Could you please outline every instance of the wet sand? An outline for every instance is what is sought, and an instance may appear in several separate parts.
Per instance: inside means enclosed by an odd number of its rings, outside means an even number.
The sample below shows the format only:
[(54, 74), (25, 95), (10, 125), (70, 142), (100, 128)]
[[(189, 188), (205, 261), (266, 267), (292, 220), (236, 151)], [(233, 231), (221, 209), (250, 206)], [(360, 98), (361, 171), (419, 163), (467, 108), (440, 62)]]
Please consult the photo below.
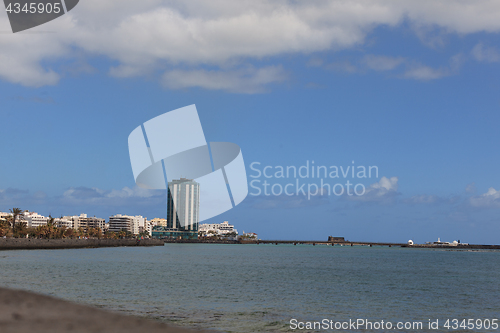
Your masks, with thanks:
[(51, 297), (25, 291), (0, 288), (0, 332), (5, 333), (60, 333), (64, 332), (81, 333), (130, 333), (135, 332), (162, 333), (188, 333), (203, 332), (169, 326), (165, 324), (138, 317), (122, 315), (87, 306), (80, 305)]

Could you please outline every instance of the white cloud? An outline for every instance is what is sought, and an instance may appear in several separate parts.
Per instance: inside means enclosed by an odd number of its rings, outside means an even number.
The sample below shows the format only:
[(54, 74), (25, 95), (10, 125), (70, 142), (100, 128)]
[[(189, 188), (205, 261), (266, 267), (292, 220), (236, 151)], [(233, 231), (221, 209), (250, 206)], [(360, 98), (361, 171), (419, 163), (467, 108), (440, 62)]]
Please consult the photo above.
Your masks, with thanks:
[[(50, 31), (54, 33), (34, 33), (2, 34), (0, 41), (0, 77), (8, 81), (29, 86), (38, 86), (56, 84), (62, 75), (49, 65), (54, 60), (73, 57), (77, 54), (105, 56), (116, 64), (109, 71), (114, 76), (132, 76), (148, 74), (152, 71), (179, 70), (178, 64), (188, 72), (199, 71), (200, 66), (215, 66), (226, 72), (233, 73), (241, 70), (239, 64), (280, 55), (297, 53), (310, 54), (318, 51), (347, 49), (363, 44), (367, 35), (378, 26), (395, 26), (406, 20), (417, 27), (437, 27), (447, 33), (469, 34), (481, 31), (500, 32), (500, 2), (495, 0), (475, 1), (449, 1), (443, 0), (399, 1), (377, 0), (330, 1), (246, 0), (239, 1), (219, 0), (210, 1), (198, 0), (189, 1), (171, 0), (87, 0), (81, 2), (69, 14), (31, 30), (31, 32)], [(444, 72), (420, 66), (408, 72), (408, 76), (421, 79), (430, 79), (444, 76)], [(0, 17), (0, 30), (9, 31), (6, 13), (1, 12)], [(216, 85), (205, 85), (211, 89), (218, 89)], [(219, 89), (228, 89), (223, 83)], [(252, 81), (253, 75), (246, 79)]]
[(368, 55), (363, 58), (362, 62), (369, 68), (373, 70), (379, 71), (383, 71), (392, 70), (396, 68), (402, 64), (406, 60), (401, 57), (392, 57), (372, 55)]
[(413, 204), (433, 204), (441, 200), (440, 199), (440, 198), (434, 195), (415, 195), (417, 196), (413, 196), (408, 199), (405, 200), (406, 203)]
[(248, 68), (248, 69), (233, 71), (218, 71), (196, 70), (187, 71), (179, 70), (175, 70), (166, 72), (162, 79), (163, 84), (169, 88), (174, 89), (178, 89), (192, 87), (198, 87), (213, 90), (223, 90), (231, 92), (246, 93), (256, 93), (263, 92), (268, 84), (284, 81), (287, 76), (283, 69), (279, 66), (271, 66), (258, 69)]
[(469, 204), (474, 207), (487, 208), (500, 208), (500, 191), (495, 190), (492, 186), (491, 188), (489, 188), (487, 192), (479, 196), (477, 196), (469, 198)]
[(146, 199), (154, 199), (152, 198), (160, 197), (164, 199), (165, 195), (164, 191), (159, 191), (143, 189), (136, 186), (132, 189), (128, 187), (124, 187), (123, 189), (119, 190), (114, 189), (110, 190), (105, 190), (97, 188), (77, 187), (72, 187), (66, 190), (60, 198), (61, 202), (70, 203), (80, 203), (104, 205), (123, 205), (131, 200)]
[(349, 61), (348, 60), (331, 62), (332, 63), (326, 63), (321, 59), (317, 57), (313, 57), (307, 62), (307, 66), (312, 67), (320, 67), (329, 70), (340, 72), (354, 73), (358, 71), (358, 68)]
[(385, 71), (394, 71), (398, 77), (402, 78), (419, 80), (423, 81), (437, 79), (458, 73), (465, 60), (464, 54), (459, 54), (452, 56), (449, 60), (449, 64), (440, 68), (433, 68), (419, 63), (414, 59), (402, 57), (393, 57), (380, 55), (368, 54), (359, 60), (357, 64), (353, 64), (348, 61), (338, 61), (330, 63), (326, 63), (322, 60), (316, 57), (311, 58), (307, 65), (311, 67), (320, 67), (325, 69), (351, 73), (364, 73), (363, 68), (380, 72)]
[(447, 205), (455, 205), (463, 203), (463, 198), (459, 196), (452, 196), (442, 197), (435, 195), (429, 195), (423, 194), (421, 195), (416, 195), (405, 199), (401, 201), (405, 203), (412, 205), (430, 205), (434, 204)]
[(460, 53), (453, 56), (449, 59), (449, 65), (438, 68), (434, 68), (414, 62), (414, 63), (407, 65), (407, 68), (403, 75), (405, 78), (425, 81), (430, 80), (438, 79), (458, 73), (461, 67), (465, 60), (465, 58), (463, 54)]
[[(60, 78), (60, 74), (49, 68), (44, 68), (41, 64), (42, 61), (66, 55), (65, 46), (57, 41), (50, 39), (49, 34), (31, 35), (24, 35), (19, 38), (15, 35), (8, 35), (2, 34), (0, 40), (0, 78), (15, 83), (33, 87), (37, 87), (57, 84)], [(0, 24), (1, 28), (5, 24)]]
[(338, 62), (333, 62), (328, 64), (323, 67), (327, 69), (339, 72), (354, 73), (358, 71), (358, 68), (350, 62), (348, 61), (336, 61)]
[(492, 47), (487, 47), (482, 44), (483, 43), (477, 43), (479, 44), (475, 45), (471, 52), (473, 56), (477, 61), (484, 62), (500, 62), (500, 52), (496, 49)]
[(388, 178), (384, 176), (380, 180), (380, 181), (370, 185), (366, 190), (364, 195), (358, 196), (343, 196), (350, 200), (368, 202), (386, 202), (384, 203), (392, 202), (395, 196), (399, 195), (398, 188), (398, 177), (394, 177)]
[(367, 192), (371, 190), (375, 190), (380, 191), (380, 193), (388, 192), (393, 191), (397, 191), (398, 187), (398, 177), (394, 177), (388, 178), (384, 176), (385, 177), (382, 177), (380, 181), (371, 185)]
[(471, 193), (472, 194), (476, 192), (476, 187), (474, 182), (472, 183), (471, 183), (467, 185), (465, 190), (467, 193)]
[(404, 76), (406, 78), (420, 80), (432, 80), (441, 78), (450, 75), (450, 71), (446, 69), (440, 68), (436, 69), (428, 66), (423, 65), (419, 65), (405, 71)]

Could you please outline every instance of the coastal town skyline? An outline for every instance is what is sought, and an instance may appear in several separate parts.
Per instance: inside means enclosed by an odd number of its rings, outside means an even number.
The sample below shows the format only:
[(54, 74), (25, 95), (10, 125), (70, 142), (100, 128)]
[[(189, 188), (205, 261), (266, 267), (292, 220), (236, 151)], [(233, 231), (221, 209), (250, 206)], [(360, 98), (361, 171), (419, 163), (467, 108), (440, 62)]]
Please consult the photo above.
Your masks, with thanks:
[[(69, 215), (57, 217), (40, 215), (36, 212), (28, 210), (22, 210), (18, 208), (14, 208), (7, 212), (0, 211), (0, 222), (9, 222), (9, 228), (14, 228), (11, 226), (14, 215), (16, 213), (15, 224), (25, 223), (24, 228), (30, 228), (34, 229), (52, 224), (55, 228), (76, 229), (84, 228), (85, 230), (94, 229), (103, 236), (108, 232), (112, 232), (117, 233), (121, 231), (126, 231), (129, 236), (135, 236), (157, 238), (181, 238), (192, 239), (189, 237), (183, 237), (182, 233), (179, 233), (179, 228), (172, 227), (173, 223), (169, 223), (168, 219), (155, 217), (151, 219), (138, 215), (116, 214), (109, 216), (107, 221), (103, 218), (94, 216), (84, 213), (77, 215)], [(209, 236), (230, 236), (236, 238), (236, 236), (250, 237), (257, 238), (257, 233), (252, 232), (239, 234), (236, 228), (227, 221), (219, 223), (197, 223), (194, 230), (197, 238)], [(161, 233), (161, 230), (175, 231), (177, 235)], [(3, 237), (1, 233), (0, 231), (0, 237)]]
[[(41, 214), (58, 216), (80, 211), (108, 217), (115, 211), (143, 212), (145, 216), (163, 216), (166, 208), (165, 192), (138, 188), (133, 178), (126, 138), (138, 125), (171, 110), (196, 104), (205, 136), (214, 142), (236, 142), (243, 153), (250, 194), (241, 204), (213, 219), (236, 221), (246, 230), (262, 230), (262, 239), (320, 239), (326, 234), (355, 235), (356, 239), (384, 241), (412, 240), (422, 242), (439, 237), (474, 243), (498, 244), (500, 200), (500, 179), (497, 172), (500, 111), (500, 43), (496, 4), (486, 2), (469, 6), (461, 2), (447, 4), (445, 12), (437, 1), (421, 7), (407, 2), (395, 5), (377, 1), (368, 7), (326, 2), (322, 5), (290, 2), (275, 4), (247, 3), (244, 8), (219, 8), (220, 4), (197, 2), (197, 6), (171, 2), (156, 6), (147, 2), (133, 9), (120, 9), (111, 3), (109, 20), (96, 25), (97, 8), (89, 1), (80, 3), (70, 13), (36, 28), (55, 33), (18, 33), (0, 40), (5, 57), (14, 62), (0, 66), (0, 90), (2, 129), (0, 133), (0, 210), (25, 206)], [(271, 182), (264, 174), (264, 167), (294, 166), (297, 170), (308, 162), (326, 166), (378, 166), (378, 177), (325, 179), (331, 187), (348, 182), (362, 185), (367, 192), (361, 196), (310, 194), (306, 186), (320, 183), (322, 179), (278, 178), (273, 172)], [(296, 195), (250, 195), (259, 192), (249, 185), (263, 189), (264, 180), (275, 186), (275, 193), (293, 183)], [(166, 11), (173, 20), (138, 28), (136, 17), (160, 18)], [(5, 11), (0, 14), (1, 31), (12, 31)], [(195, 39), (176, 28), (178, 23), (198, 33)], [(161, 36), (161, 43), (151, 43), (152, 36)], [(248, 26), (233, 25), (244, 17)], [(258, 34), (250, 26), (265, 29)], [(245, 36), (254, 36), (247, 46)], [(216, 30), (211, 23), (220, 22)]]
[(403, 332), (497, 331), (500, 327), (500, 237), (500, 153), (500, 1), (450, 0), (332, 0), (310, 1), (282, 0), (77, 0), (37, 1), (5, 0), (0, 15), (0, 285), (1, 333), (126, 332), (288, 332), (292, 331)]

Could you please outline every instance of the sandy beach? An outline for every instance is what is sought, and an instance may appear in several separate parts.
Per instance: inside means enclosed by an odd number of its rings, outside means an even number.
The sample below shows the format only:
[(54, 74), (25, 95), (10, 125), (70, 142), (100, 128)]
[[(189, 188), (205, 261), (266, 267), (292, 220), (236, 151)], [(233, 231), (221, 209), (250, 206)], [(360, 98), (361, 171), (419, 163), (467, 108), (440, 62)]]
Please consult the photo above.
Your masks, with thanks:
[(60, 333), (64, 332), (81, 333), (97, 332), (114, 333), (144, 332), (157, 333), (185, 333), (202, 332), (187, 329), (172, 327), (162, 323), (132, 316), (126, 316), (87, 306), (80, 305), (51, 297), (24, 291), (0, 288), (0, 324), (2, 333)]

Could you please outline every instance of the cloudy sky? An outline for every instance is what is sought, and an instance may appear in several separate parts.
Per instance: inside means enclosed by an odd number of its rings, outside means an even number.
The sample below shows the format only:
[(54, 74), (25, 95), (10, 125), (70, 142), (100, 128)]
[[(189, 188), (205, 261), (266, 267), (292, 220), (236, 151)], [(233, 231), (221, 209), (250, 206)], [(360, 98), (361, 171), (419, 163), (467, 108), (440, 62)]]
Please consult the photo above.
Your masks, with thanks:
[[(241, 147), (250, 180), (267, 180), (249, 166), (303, 166), (308, 162), (326, 166), (378, 166), (378, 177), (327, 179), (331, 183), (363, 183), (367, 193), (360, 197), (326, 195), (250, 196), (236, 208), (208, 222), (231, 221), (241, 231), (253, 231), (267, 239), (326, 239), (327, 235), (344, 236), (349, 240), (406, 241), (459, 240), (471, 243), (500, 243), (500, 188), (498, 143), (500, 138), (500, 3), (496, 1), (239, 1), (83, 0), (69, 13), (51, 22), (13, 35), (5, 11), (0, 12), (0, 212), (16, 206), (55, 216), (84, 213), (105, 217), (118, 213), (159, 217), (166, 215), (164, 193), (136, 188), (128, 156), (127, 137), (140, 124), (167, 111), (196, 103), (207, 141), (232, 141)], [(297, 180), (270, 178), (268, 182), (284, 185)], [(300, 179), (314, 184), (320, 179)]]

